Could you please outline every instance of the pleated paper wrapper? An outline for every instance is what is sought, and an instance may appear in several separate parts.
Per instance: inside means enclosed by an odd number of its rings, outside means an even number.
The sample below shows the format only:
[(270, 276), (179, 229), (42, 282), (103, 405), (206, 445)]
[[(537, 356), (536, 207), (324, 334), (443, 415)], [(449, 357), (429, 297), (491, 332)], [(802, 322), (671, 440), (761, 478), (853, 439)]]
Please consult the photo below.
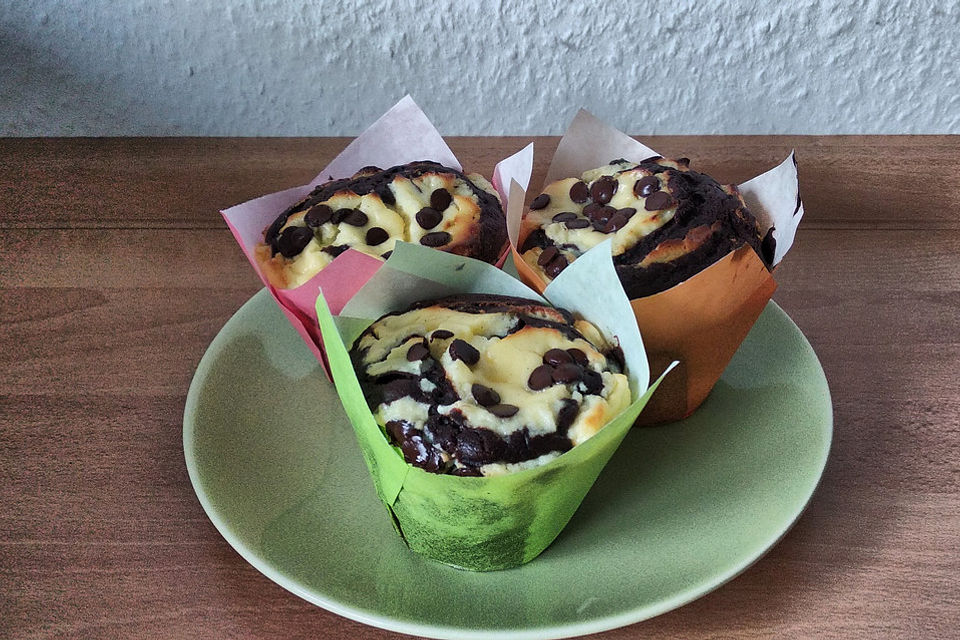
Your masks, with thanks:
[[(266, 195), (221, 211), (222, 215), (248, 260), (284, 314), (320, 362), (329, 378), (330, 373), (316, 316), (316, 300), (318, 291), (322, 287), (331, 308), (337, 313), (383, 264), (383, 260), (351, 249), (341, 254), (309, 281), (294, 289), (280, 289), (271, 285), (255, 259), (255, 248), (263, 239), (264, 230), (287, 208), (304, 198), (317, 185), (330, 180), (350, 177), (360, 169), (370, 165), (385, 168), (418, 160), (430, 160), (461, 171), (461, 165), (428, 118), (407, 95), (352, 142), (308, 184)], [(508, 197), (501, 185), (509, 185), (514, 180), (524, 185), (528, 183), (532, 165), (532, 144), (496, 164), (491, 182), (500, 194), (505, 210), (509, 204)], [(509, 248), (505, 247), (500, 263), (508, 256)]]
[[(658, 376), (671, 362), (679, 361), (679, 366), (666, 380), (638, 421), (641, 426), (678, 420), (691, 414), (704, 401), (776, 289), (776, 281), (751, 246), (744, 245), (690, 278), (662, 292), (629, 301), (646, 346), (652, 376)], [(606, 165), (615, 157), (637, 162), (660, 154), (581, 109), (560, 142), (547, 173), (543, 187), (559, 179), (579, 176), (585, 171)], [(759, 221), (762, 236), (772, 227), (776, 245), (773, 266), (780, 262), (790, 248), (803, 213), (795, 156), (793, 151), (781, 164), (738, 186), (748, 208)], [(506, 213), (514, 263), (522, 281), (538, 291), (544, 291), (546, 283), (522, 258), (517, 249), (525, 238), (520, 237), (523, 195), (520, 185), (516, 185)]]
[[(568, 268), (544, 291), (544, 299), (493, 265), (400, 242), (389, 259), (334, 317), (331, 313), (325, 288), (317, 301), (317, 313), (337, 391), (356, 434), (378, 494), (401, 537), (412, 550), (440, 562), (475, 571), (499, 570), (520, 565), (534, 559), (561, 533), (659, 383), (649, 386), (649, 367), (629, 302), (617, 283), (608, 243), (598, 246)], [(430, 473), (406, 463), (397, 447), (391, 445), (368, 408), (347, 350), (371, 323), (386, 313), (405, 309), (415, 301), (468, 293), (502, 294), (555, 304), (593, 323), (607, 338), (616, 337), (624, 353), (634, 402), (590, 439), (540, 467), (496, 477), (463, 477)]]

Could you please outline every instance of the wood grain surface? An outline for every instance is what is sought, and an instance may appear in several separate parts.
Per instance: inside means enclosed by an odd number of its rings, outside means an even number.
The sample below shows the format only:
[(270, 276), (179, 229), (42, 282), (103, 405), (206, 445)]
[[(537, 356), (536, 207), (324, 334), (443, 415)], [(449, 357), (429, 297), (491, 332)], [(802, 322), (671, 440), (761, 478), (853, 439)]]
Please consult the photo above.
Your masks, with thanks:
[[(307, 181), (346, 145), (349, 139), (0, 139), (0, 638), (398, 638), (402, 636), (353, 622), (302, 601), (252, 569), (216, 532), (191, 489), (182, 454), (182, 417), (186, 391), (203, 350), (225, 322), (261, 286), (217, 213), (220, 208)], [(960, 166), (960, 139), (947, 136), (668, 137), (643, 139), (664, 154), (691, 156), (695, 167), (725, 181), (744, 181), (797, 150), (806, 215), (791, 253), (779, 269), (776, 299), (804, 331), (821, 359), (833, 394), (835, 425), (834, 445), (820, 486), (800, 521), (772, 551), (735, 580), (690, 605), (598, 638), (902, 638), (960, 638)], [(530, 142), (524, 138), (451, 138), (450, 145), (466, 167), (489, 175), (495, 162)], [(558, 139), (537, 137), (534, 185), (539, 184)]]

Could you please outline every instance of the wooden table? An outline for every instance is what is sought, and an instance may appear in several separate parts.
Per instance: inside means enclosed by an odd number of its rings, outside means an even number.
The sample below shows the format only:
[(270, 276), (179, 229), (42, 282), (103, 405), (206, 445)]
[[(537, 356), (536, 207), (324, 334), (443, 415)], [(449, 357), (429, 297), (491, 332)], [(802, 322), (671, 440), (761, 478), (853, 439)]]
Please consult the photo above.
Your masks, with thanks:
[[(181, 442), (182, 414), (189, 381), (210, 339), (260, 284), (217, 213), (220, 208), (311, 179), (349, 139), (0, 139), (0, 500), (0, 638), (383, 638), (400, 636), (339, 617), (296, 598), (254, 570), (220, 537), (201, 509), (187, 477)], [(655, 137), (644, 140), (666, 154), (690, 156), (697, 167), (725, 181), (741, 181), (780, 161), (794, 147), (798, 153), (806, 215), (793, 250), (779, 270), (777, 300), (806, 333), (821, 359), (834, 397), (835, 439), (825, 475), (807, 511), (784, 540), (747, 572), (706, 597), (649, 621), (601, 635), (606, 638), (957, 637), (960, 627), (960, 143), (957, 137)], [(495, 161), (529, 142), (522, 138), (453, 138), (450, 144), (466, 166), (489, 174)], [(558, 140), (537, 138), (534, 184), (539, 184)]]

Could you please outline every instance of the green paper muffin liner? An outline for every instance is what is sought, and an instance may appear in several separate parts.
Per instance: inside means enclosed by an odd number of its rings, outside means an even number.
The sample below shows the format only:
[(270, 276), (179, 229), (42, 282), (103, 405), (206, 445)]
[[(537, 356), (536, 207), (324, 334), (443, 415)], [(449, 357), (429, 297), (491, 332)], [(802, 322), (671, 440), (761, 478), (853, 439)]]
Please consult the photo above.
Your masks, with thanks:
[[(321, 292), (317, 302), (318, 318), (336, 388), (358, 439), (378, 495), (391, 515), (397, 531), (411, 549), (427, 557), (463, 569), (486, 571), (515, 567), (536, 558), (559, 535), (663, 378), (648, 386), (649, 370), (641, 339), (629, 303), (617, 279), (607, 242), (594, 248), (561, 273), (541, 297), (514, 278), (487, 263), (400, 242), (385, 265), (364, 286), (334, 319)], [(470, 292), (516, 296), (564, 308), (594, 324), (609, 339), (615, 335), (623, 351), (634, 402), (589, 440), (542, 466), (496, 477), (463, 477), (430, 473), (406, 463), (397, 447), (390, 444), (367, 405), (347, 350), (367, 327), (384, 314), (405, 308), (415, 301)]]

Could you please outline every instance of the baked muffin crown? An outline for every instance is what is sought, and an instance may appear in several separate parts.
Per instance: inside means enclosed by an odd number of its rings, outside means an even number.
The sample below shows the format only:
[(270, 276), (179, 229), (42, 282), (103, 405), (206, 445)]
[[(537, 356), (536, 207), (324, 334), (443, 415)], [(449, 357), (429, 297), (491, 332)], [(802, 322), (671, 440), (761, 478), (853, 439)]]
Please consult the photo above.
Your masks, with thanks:
[(568, 312), (524, 299), (493, 295), (465, 295), (414, 304), (408, 310), (383, 316), (358, 337), (351, 351), (354, 367), (376, 419), (411, 464), (432, 472), (462, 475), (499, 475), (543, 464), (588, 439), (631, 403), (631, 394), (618, 349), (607, 342), (592, 324), (574, 318)]
[(628, 297), (637, 298), (664, 290), (688, 278), (744, 244), (751, 245), (769, 268), (775, 251), (772, 229), (762, 236), (756, 219), (749, 211), (735, 185), (722, 185), (709, 176), (689, 169), (689, 159), (669, 160), (656, 156), (636, 163), (617, 158), (604, 166), (584, 172), (579, 178), (566, 178), (550, 184), (533, 202), (523, 222), (520, 251), (527, 262), (546, 280), (554, 278), (573, 260), (608, 237), (613, 237), (612, 250), (617, 271)]
[(431, 161), (419, 161), (384, 169), (366, 166), (349, 178), (331, 180), (316, 187), (303, 199), (282, 212), (264, 232), (263, 242), (256, 247), (256, 258), (271, 284), (280, 288), (293, 288), (306, 282), (341, 253), (351, 248), (379, 257), (387, 258), (398, 240), (414, 242), (490, 262), (496, 260), (506, 240), (505, 222), (499, 197), (488, 181), (478, 174), (466, 174)]

